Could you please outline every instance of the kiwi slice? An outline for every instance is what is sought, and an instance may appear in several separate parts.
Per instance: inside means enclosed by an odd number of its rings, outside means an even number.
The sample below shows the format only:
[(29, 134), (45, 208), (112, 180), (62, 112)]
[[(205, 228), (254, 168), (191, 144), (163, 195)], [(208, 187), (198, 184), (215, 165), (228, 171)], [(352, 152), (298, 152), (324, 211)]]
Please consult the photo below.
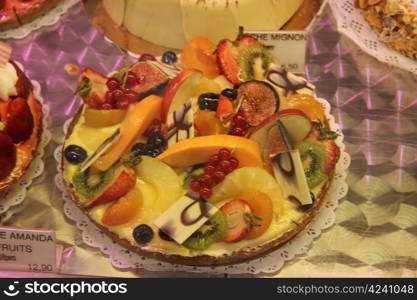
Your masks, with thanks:
[(190, 249), (199, 251), (203, 250), (207, 248), (212, 244), (222, 239), (226, 232), (227, 226), (227, 222), (225, 214), (221, 211), (218, 211), (215, 215), (206, 222), (183, 243), (183, 246)]
[(274, 61), (273, 57), (266, 47), (259, 43), (244, 47), (239, 47), (239, 56), (240, 76), (242, 81), (257, 80), (264, 80), (269, 67)]
[(90, 174), (90, 168), (83, 172), (78, 168), (74, 174), (72, 178), (72, 182), (74, 186), (77, 193), (88, 199), (92, 198), (96, 195), (105, 187), (112, 181), (115, 175), (115, 169), (112, 167), (106, 171), (95, 174)]
[(311, 189), (315, 187), (327, 179), (325, 172), (325, 168), (326, 152), (324, 146), (317, 144), (310, 143), (304, 142), (296, 144), (296, 148), (300, 151), (300, 154), (303, 165), (309, 188)]

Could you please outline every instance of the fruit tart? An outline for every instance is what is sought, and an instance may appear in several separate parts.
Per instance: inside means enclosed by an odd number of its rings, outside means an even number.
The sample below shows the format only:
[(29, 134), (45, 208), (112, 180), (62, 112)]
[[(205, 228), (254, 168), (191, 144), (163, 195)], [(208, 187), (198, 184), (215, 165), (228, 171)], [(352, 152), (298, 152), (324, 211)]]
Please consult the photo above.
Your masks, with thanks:
[(0, 31), (6, 30), (18, 27), (22, 25), (30, 22), (39, 17), (43, 15), (58, 5), (62, 0), (0, 0)]
[(0, 68), (0, 197), (2, 197), (17, 181), (23, 177), (36, 155), (36, 151), (41, 140), (43, 115), (41, 103), (36, 98), (33, 92), (33, 87), (31, 82), (25, 75), (15, 62), (9, 61), (6, 65)]
[(174, 263), (197, 266), (209, 266), (233, 264), (256, 258), (276, 249), (300, 233), (319, 211), (332, 180), (341, 151), (335, 141), (339, 135), (331, 129), (323, 105), (314, 97), (314, 86), (279, 67), (271, 53), (255, 38), (243, 34), (233, 41), (226, 39), (216, 45), (204, 37), (196, 37), (189, 42), (179, 55), (168, 51), (158, 60), (147, 54), (140, 56), (137, 62), (108, 77), (89, 69), (84, 70), (79, 79), (77, 90), (83, 99), (83, 104), (70, 124), (62, 150), (62, 172), (66, 189), (77, 206), (105, 233), (118, 243), (144, 256)]

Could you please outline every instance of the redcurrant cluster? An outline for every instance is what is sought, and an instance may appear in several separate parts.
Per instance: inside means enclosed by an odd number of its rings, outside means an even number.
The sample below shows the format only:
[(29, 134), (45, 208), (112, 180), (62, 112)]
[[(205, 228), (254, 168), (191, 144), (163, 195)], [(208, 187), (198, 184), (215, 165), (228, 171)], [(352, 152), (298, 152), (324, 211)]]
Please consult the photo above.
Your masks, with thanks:
[(249, 126), (248, 123), (243, 115), (244, 114), (238, 113), (233, 117), (233, 121), (232, 128), (230, 132), (231, 135), (240, 136), (244, 136), (246, 133)]
[(137, 77), (135, 73), (129, 71), (126, 78), (124, 87), (122, 87), (121, 82), (116, 78), (112, 77), (107, 80), (106, 84), (109, 90), (106, 92), (104, 102), (101, 106), (102, 109), (127, 109), (129, 106), (129, 104), (137, 102), (138, 98), (137, 93), (130, 89), (139, 84), (140, 84), (143, 79)]
[(221, 182), (225, 177), (228, 174), (234, 170), (238, 167), (239, 163), (238, 159), (232, 156), (230, 150), (223, 148), (219, 150), (219, 152), (210, 156), (209, 161), (204, 167), (204, 173), (197, 179), (193, 179), (190, 184), (191, 190), (199, 194), (202, 198), (208, 199), (212, 194), (212, 187)]

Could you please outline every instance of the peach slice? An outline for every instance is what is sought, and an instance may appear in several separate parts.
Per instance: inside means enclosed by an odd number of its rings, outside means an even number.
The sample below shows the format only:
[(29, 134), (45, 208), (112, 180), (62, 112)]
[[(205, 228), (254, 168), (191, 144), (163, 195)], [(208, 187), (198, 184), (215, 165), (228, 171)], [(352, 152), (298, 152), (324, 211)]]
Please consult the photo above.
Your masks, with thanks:
[(141, 208), (142, 204), (142, 195), (138, 190), (132, 189), (123, 197), (119, 199), (110, 205), (106, 210), (102, 218), (102, 224), (109, 226), (117, 226), (122, 225), (132, 220), (139, 212)]
[(127, 194), (135, 185), (136, 181), (136, 177), (133, 171), (121, 165), (116, 171), (116, 173), (112, 181), (97, 195), (84, 204), (84, 208), (90, 208), (97, 205), (106, 203), (111, 202), (120, 198)]
[(115, 109), (107, 110), (93, 109), (87, 107), (84, 112), (84, 117), (85, 125), (92, 127), (96, 127), (98, 128), (116, 125), (123, 121), (124, 117), (126, 116), (127, 110)]
[(151, 95), (141, 101), (133, 105), (132, 109), (128, 113), (121, 126), (121, 135), (118, 141), (110, 147), (110, 149), (95, 161), (93, 165), (94, 169), (102, 171), (106, 170), (119, 160), (136, 138), (142, 135), (154, 119), (159, 119), (161, 110), (162, 97)]
[(224, 134), (225, 131), (221, 122), (219, 118), (217, 117), (216, 116), (216, 112), (207, 110), (202, 110), (198, 109), (195, 114), (194, 121), (194, 125), (198, 136), (203, 136), (220, 134)]
[(199, 70), (203, 72), (205, 77), (212, 79), (219, 75), (219, 70), (216, 61), (216, 54), (215, 56), (216, 45), (212, 42), (206, 38), (201, 36), (197, 36), (187, 43), (187, 44), (183, 50), (181, 56), (184, 67), (186, 68)]
[(187, 167), (202, 163), (208, 162), (211, 155), (217, 153), (222, 148), (227, 148), (231, 150), (233, 154), (239, 161), (239, 167), (249, 166), (262, 167), (261, 152), (259, 146), (256, 142), (241, 137), (228, 135), (208, 135), (185, 140), (173, 145), (157, 157), (157, 159), (173, 167)]

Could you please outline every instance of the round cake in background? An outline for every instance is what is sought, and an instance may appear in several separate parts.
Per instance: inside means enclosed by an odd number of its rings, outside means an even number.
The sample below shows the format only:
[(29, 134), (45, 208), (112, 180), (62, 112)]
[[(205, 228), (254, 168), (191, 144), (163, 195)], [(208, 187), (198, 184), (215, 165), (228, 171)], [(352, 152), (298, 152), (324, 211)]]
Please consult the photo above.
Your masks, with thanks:
[(22, 25), (30, 22), (43, 15), (49, 11), (57, 6), (62, 0), (0, 0), (0, 31), (16, 28)]
[(417, 2), (412, 0), (356, 0), (356, 5), (366, 20), (377, 33), (383, 42), (390, 47), (411, 58), (417, 59)]
[(84, 5), (92, 23), (109, 38), (119, 46), (134, 52), (145, 52), (160, 55), (168, 49), (182, 49), (189, 40), (196, 36), (204, 36), (216, 43), (225, 38), (234, 39), (238, 33), (238, 29), (241, 25), (247, 30), (275, 30), (279, 29), (292, 30), (301, 30), (310, 24), (322, 4), (323, 0), (272, 0), (268, 1), (248, 0), (125, 0), (118, 1), (105, 0), (83, 0)]

